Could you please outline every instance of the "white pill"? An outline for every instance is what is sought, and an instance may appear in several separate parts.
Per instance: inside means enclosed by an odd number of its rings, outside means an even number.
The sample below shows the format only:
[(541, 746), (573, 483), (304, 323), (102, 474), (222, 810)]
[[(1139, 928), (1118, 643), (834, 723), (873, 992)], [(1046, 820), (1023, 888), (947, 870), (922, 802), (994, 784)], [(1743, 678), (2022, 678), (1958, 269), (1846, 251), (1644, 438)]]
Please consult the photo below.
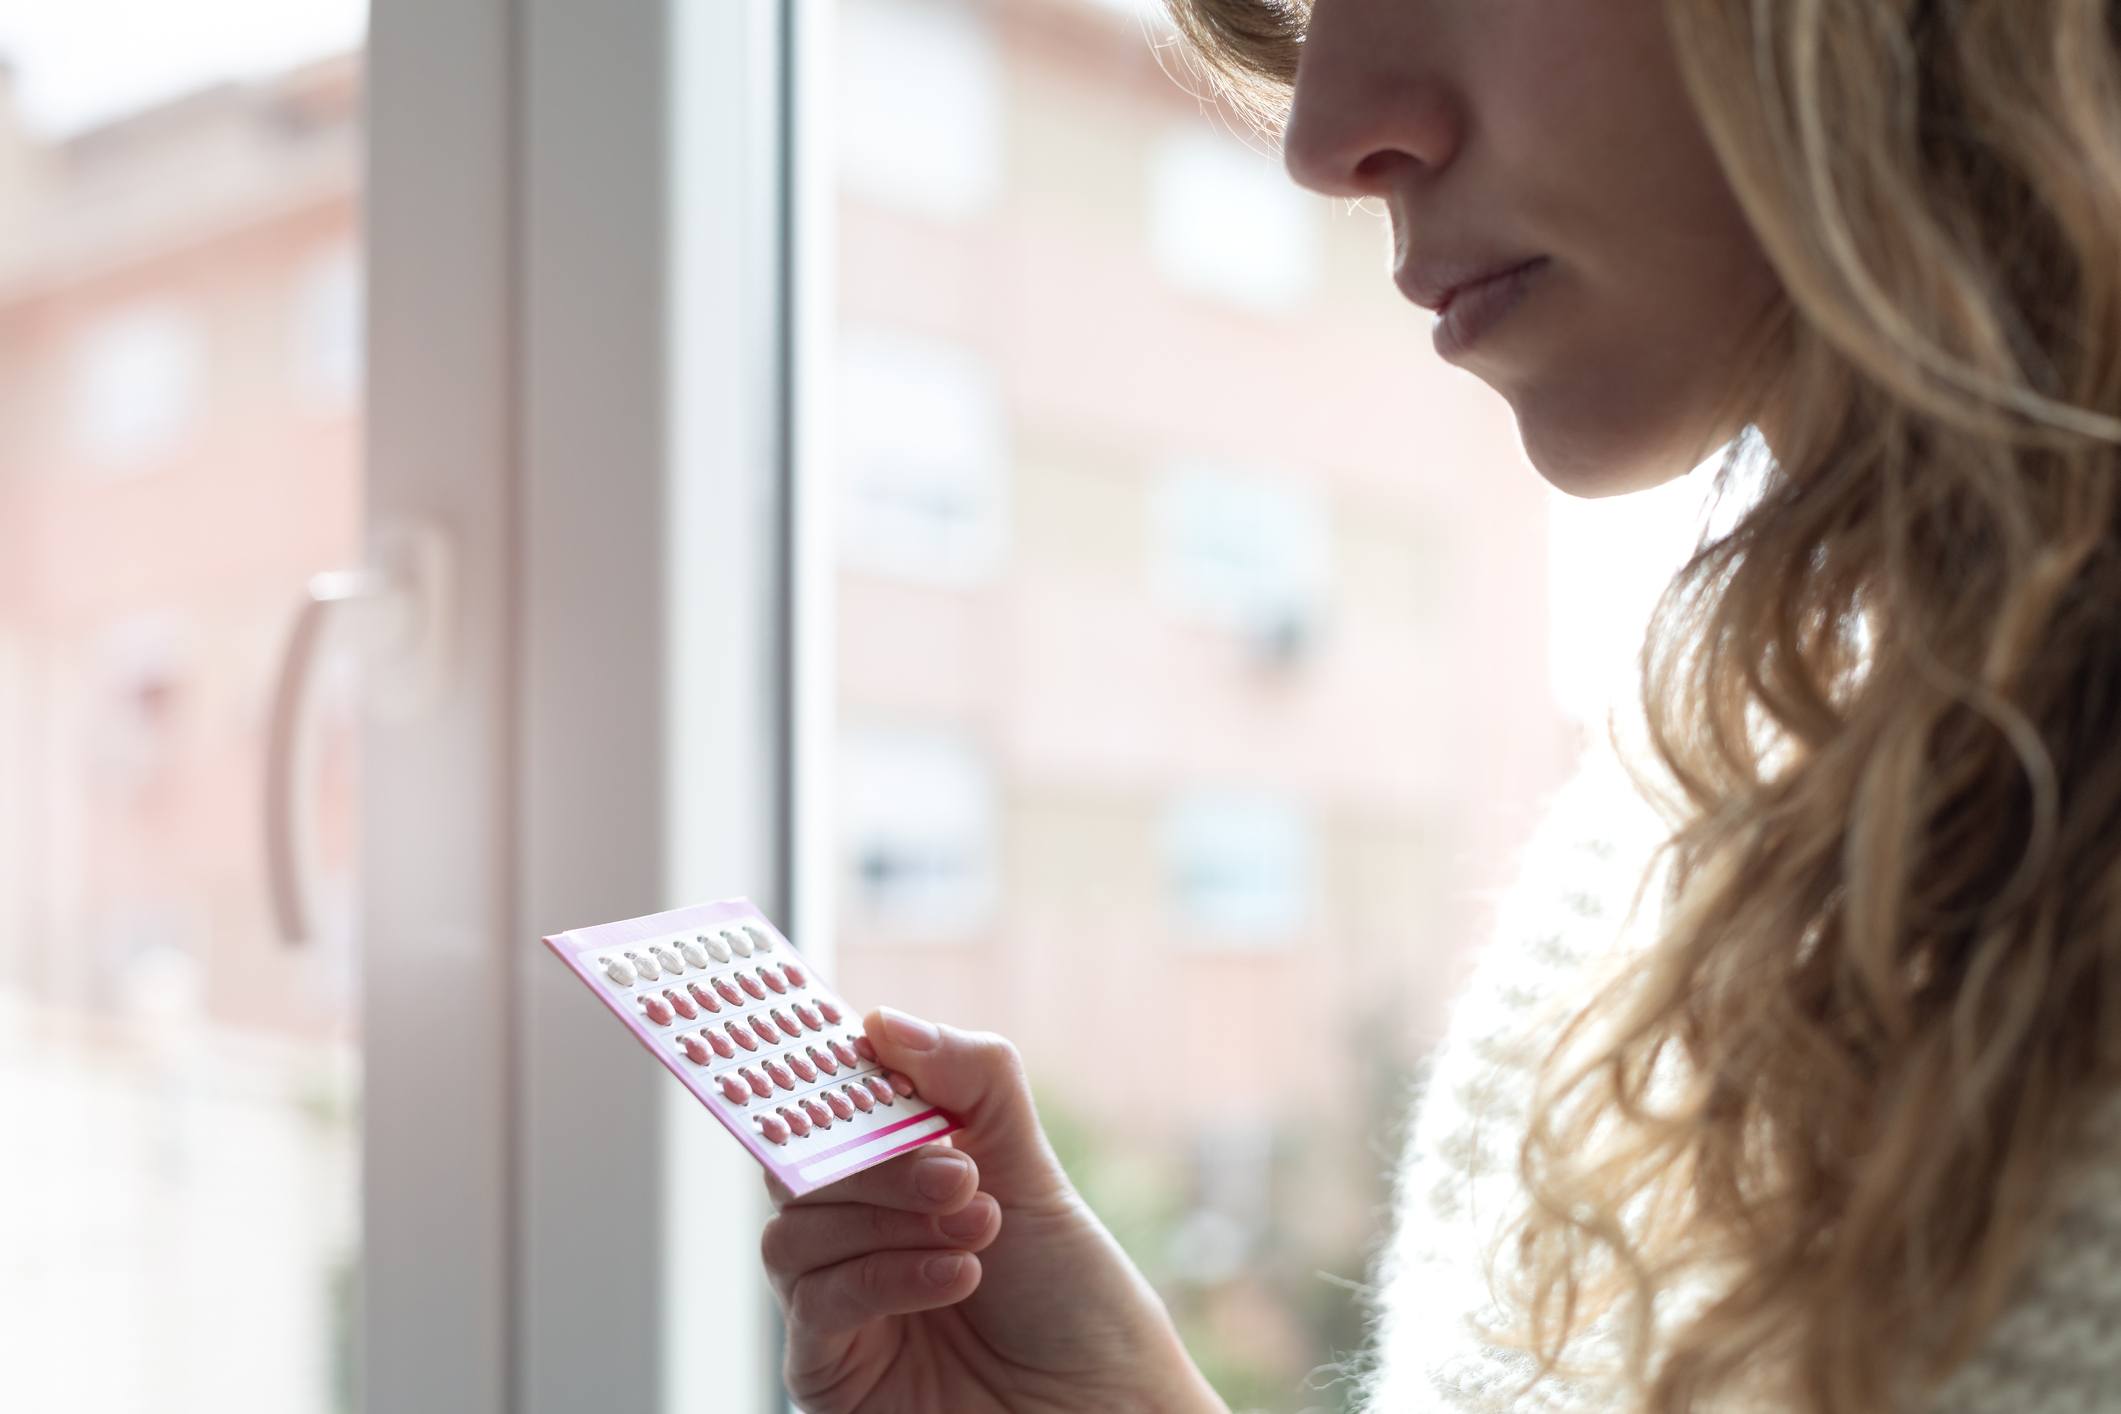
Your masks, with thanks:
[(610, 980), (621, 986), (631, 985), (635, 979), (634, 968), (623, 958), (605, 959), (605, 971)]
[(744, 931), (749, 935), (759, 951), (764, 952), (771, 950), (772, 944), (769, 936), (759, 929), (747, 926)]
[(661, 974), (658, 966), (653, 958), (631, 953), (627, 955), (633, 960), (641, 976), (651, 981), (658, 980)]
[(705, 968), (708, 964), (707, 952), (696, 942), (687, 942), (681, 945), (681, 950), (686, 961), (696, 968)]
[(671, 948), (659, 947), (653, 950), (658, 960), (664, 969), (674, 974), (683, 973), (683, 964), (676, 953)]
[(700, 945), (704, 946), (713, 961), (719, 963), (727, 963), (730, 959), (730, 953), (726, 946), (719, 940), (701, 934), (697, 941)]
[(727, 935), (733, 950), (738, 957), (749, 957), (753, 952), (752, 944), (742, 934), (732, 933)]

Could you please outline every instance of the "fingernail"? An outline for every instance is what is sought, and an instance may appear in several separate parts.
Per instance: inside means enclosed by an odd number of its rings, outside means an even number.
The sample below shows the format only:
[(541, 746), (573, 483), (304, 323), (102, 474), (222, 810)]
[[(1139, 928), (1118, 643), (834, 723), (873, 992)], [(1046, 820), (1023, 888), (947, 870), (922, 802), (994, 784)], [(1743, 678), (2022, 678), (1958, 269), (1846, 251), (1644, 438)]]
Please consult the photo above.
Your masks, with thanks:
[(939, 1043), (940, 1033), (934, 1024), (890, 1007), (880, 1007), (878, 1011), (884, 1027), (891, 1039), (904, 1048), (925, 1051), (933, 1048)]
[(935, 1156), (922, 1159), (914, 1165), (912, 1177), (916, 1190), (924, 1196), (933, 1200), (946, 1199), (956, 1192), (962, 1183), (964, 1174), (964, 1160), (943, 1156)]
[(943, 1234), (952, 1238), (968, 1240), (979, 1235), (987, 1225), (988, 1204), (976, 1199), (971, 1204), (955, 1212), (938, 1218), (938, 1225)]
[(923, 1266), (923, 1276), (932, 1286), (947, 1287), (956, 1281), (962, 1269), (964, 1259), (962, 1254), (944, 1254), (930, 1259)]

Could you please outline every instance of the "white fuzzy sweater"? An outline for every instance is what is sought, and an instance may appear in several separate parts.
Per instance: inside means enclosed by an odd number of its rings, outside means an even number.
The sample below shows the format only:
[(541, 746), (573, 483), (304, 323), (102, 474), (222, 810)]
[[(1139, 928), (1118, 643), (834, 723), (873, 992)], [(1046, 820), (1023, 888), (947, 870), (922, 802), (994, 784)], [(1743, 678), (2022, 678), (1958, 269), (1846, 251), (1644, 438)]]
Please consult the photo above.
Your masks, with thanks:
[[(1542, 1382), (1532, 1394), (1509, 1398), (1532, 1368), (1528, 1357), (1481, 1341), (1468, 1327), (1468, 1317), (1498, 1318), (1481, 1262), (1501, 1224), (1518, 1212), (1515, 1164), (1537, 1051), (1528, 1038), (1546, 1035), (1553, 1016), (1585, 998), (1583, 967), (1641, 945), (1655, 921), (1657, 890), (1648, 889), (1635, 923), (1622, 934), (1621, 925), (1661, 830), (1608, 755), (1595, 754), (1578, 777), (1558, 794), (1522, 858), (1520, 878), (1499, 909), (1496, 935), (1452, 1008), (1447, 1033), (1425, 1070), (1398, 1186), (1398, 1224), (1378, 1263), (1375, 1343), (1359, 1406), (1372, 1414), (1427, 1414), (1431, 1411), (1545, 1411), (1614, 1414), (1626, 1405), (1611, 1388)], [(2093, 1130), (2116, 1156), (2070, 1183), (2064, 1218), (2025, 1272), (2011, 1304), (1976, 1357), (1956, 1371), (1925, 1414), (2121, 1414), (2121, 1104), (2103, 1111)], [(1605, 1335), (1595, 1333), (1582, 1355), (1611, 1354)]]

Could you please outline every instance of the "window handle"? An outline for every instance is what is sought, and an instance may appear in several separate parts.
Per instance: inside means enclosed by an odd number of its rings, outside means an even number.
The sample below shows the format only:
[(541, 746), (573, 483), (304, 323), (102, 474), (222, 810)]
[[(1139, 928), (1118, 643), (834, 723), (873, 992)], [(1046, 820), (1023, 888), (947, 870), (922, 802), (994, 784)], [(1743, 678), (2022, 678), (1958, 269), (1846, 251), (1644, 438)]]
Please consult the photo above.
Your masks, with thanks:
[(285, 945), (303, 945), (314, 937), (312, 809), (315, 746), (313, 689), (321, 661), (341, 642), (354, 653), (364, 707), (381, 720), (402, 720), (418, 715), (436, 699), (443, 686), (451, 605), (451, 567), (446, 538), (430, 525), (409, 525), (380, 530), (371, 538), (370, 563), (364, 568), (319, 573), (310, 579), (295, 612), (280, 662), (267, 728), (263, 812), (267, 884), (275, 932)]

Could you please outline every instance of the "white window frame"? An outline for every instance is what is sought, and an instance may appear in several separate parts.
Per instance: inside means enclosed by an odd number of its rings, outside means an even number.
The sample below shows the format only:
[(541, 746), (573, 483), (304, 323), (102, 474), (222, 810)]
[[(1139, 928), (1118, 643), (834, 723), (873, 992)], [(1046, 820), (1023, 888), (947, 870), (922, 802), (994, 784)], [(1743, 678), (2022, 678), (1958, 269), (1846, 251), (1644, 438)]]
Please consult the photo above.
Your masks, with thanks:
[(373, 0), (368, 67), (368, 518), (373, 535), (414, 520), (441, 527), (454, 549), (453, 672), (440, 702), (416, 721), (371, 723), (364, 756), (363, 1406), (374, 1413), (569, 1414), (584, 1409), (759, 1411), (780, 1408), (769, 1305), (750, 1236), (765, 1208), (755, 1166), (661, 1076), (535, 944), (539, 934), (718, 894), (750, 893), (794, 931), (812, 923), (789, 906), (790, 676), (788, 539), (812, 514), (791, 510), (788, 203), (792, 33), (821, 25), (804, 6), (645, 0)]

